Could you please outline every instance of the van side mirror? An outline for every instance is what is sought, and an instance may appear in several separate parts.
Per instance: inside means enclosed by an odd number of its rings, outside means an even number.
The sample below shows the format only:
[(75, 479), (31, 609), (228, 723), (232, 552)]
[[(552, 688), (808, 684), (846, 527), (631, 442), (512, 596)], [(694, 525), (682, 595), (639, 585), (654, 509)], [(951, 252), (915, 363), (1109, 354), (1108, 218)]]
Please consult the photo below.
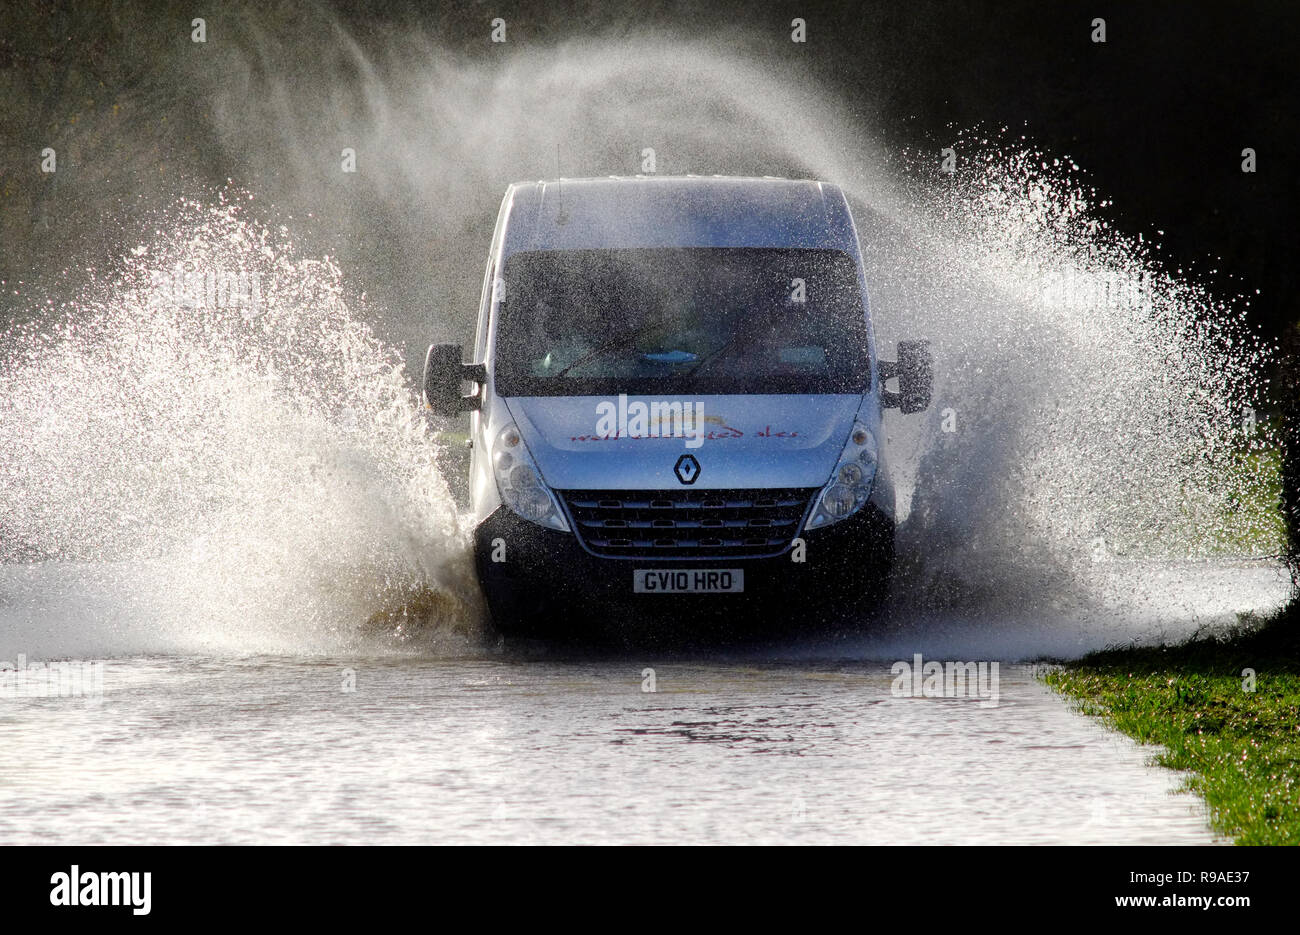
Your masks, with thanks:
[(479, 384), (486, 384), (486, 368), (484, 364), (463, 364), (461, 345), (447, 344), (434, 344), (429, 347), (424, 367), (423, 388), (426, 406), (439, 416), (451, 417), (463, 412), (476, 410), (480, 407), (481, 399), (477, 389), (468, 396), (462, 395), (461, 384), (467, 381)]
[[(881, 403), (886, 408), (898, 408), (902, 414), (914, 414), (926, 410), (931, 402), (933, 375), (932, 357), (928, 340), (914, 340), (898, 342), (898, 358), (896, 362), (880, 361)], [(899, 389), (895, 392), (884, 389), (883, 382), (897, 377)]]

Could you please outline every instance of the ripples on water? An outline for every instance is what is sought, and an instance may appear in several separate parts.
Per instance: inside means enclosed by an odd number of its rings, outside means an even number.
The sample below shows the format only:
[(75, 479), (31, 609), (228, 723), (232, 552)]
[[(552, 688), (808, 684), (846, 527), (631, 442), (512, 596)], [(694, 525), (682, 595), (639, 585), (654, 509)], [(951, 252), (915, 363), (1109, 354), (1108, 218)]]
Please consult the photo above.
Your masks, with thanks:
[(1024, 670), (1007, 668), (997, 709), (960, 699), (891, 698), (888, 670), (864, 664), (657, 663), (657, 692), (643, 693), (640, 665), (603, 661), (471, 659), (429, 661), (352, 658), (357, 691), (341, 693), (343, 661), (173, 657), (112, 663), (111, 689), (98, 710), (76, 700), (7, 702), (6, 749), (40, 751), (23, 770), (5, 770), (4, 843), (581, 843), (1211, 843), (1198, 799), (1170, 794), (1177, 776), (1142, 765), (1147, 753), (1070, 712)]

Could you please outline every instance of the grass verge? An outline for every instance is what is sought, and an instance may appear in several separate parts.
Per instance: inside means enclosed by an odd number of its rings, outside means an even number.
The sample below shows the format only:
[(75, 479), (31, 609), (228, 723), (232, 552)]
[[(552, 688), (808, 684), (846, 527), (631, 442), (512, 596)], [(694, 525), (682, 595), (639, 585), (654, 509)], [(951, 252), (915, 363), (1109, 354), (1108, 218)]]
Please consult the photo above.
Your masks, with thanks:
[(1170, 647), (1110, 649), (1049, 671), (1043, 678), (1052, 688), (1076, 700), (1082, 712), (1098, 716), (1140, 742), (1164, 746), (1156, 761), (1163, 766), (1191, 772), (1185, 786), (1207, 802), (1212, 828), (1244, 845), (1300, 844), (1300, 611), (1293, 606), (1268, 620), (1247, 619), (1230, 635), (1198, 638)]

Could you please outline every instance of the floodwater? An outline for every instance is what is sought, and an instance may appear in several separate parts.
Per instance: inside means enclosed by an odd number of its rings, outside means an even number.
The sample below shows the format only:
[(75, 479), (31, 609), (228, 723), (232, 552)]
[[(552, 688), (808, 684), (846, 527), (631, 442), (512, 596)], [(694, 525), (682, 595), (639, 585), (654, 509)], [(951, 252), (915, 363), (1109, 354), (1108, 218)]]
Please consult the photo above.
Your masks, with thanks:
[[(250, 187), (196, 193), (119, 242), (119, 262), (12, 301), (18, 314), (0, 330), (0, 661), (103, 663), (97, 697), (0, 697), (0, 842), (973, 842), (1140, 843), (1213, 842), (1196, 799), (1170, 793), (1180, 778), (1145, 764), (1151, 753), (1078, 714), (1034, 680), (1027, 665), (1111, 645), (1177, 639), (1281, 603), (1288, 583), (1266, 556), (1279, 551), (1273, 440), (1262, 418), (1273, 349), (1246, 329), (1243, 296), (1218, 296), (1159, 261), (1159, 242), (1114, 231), (1081, 166), (1005, 132), (960, 131), (956, 174), (937, 173), (936, 150), (884, 154), (847, 102), (806, 81), (700, 44), (608, 41), (467, 62), (420, 39), (375, 69), (343, 38), (238, 81), (211, 70), (213, 128)], [(509, 181), (554, 176), (620, 174), (649, 141), (661, 151), (663, 173), (808, 176), (841, 184), (855, 208), (881, 357), (905, 337), (932, 340), (935, 402), (926, 413), (884, 422), (900, 507), (898, 582), (876, 633), (831, 644), (808, 641), (691, 656), (643, 652), (575, 657), (500, 651), (484, 624), (455, 495), (454, 443), (420, 406), (413, 367), (431, 340), (466, 339), (477, 284), (499, 198)], [(920, 654), (928, 661), (999, 663), (998, 698), (897, 696), (891, 668)], [(322, 181), (316, 144), (336, 138), (385, 156), (342, 184)], [(320, 249), (322, 226), (357, 244), (392, 235), (343, 268)], [(389, 307), (366, 292), (387, 281), (403, 294)], [(405, 283), (401, 270), (420, 268), (433, 277)]]
[[(501, 650), (486, 636), (451, 652), (348, 652), (311, 656), (222, 653), (121, 654), (103, 659), (102, 696), (0, 698), (0, 726), (7, 754), (0, 766), (0, 843), (130, 844), (171, 843), (923, 843), (1216, 844), (1198, 798), (1177, 791), (1179, 775), (1147, 764), (1153, 752), (1083, 716), (1036, 680), (1031, 664), (1000, 662), (997, 681), (974, 682), (968, 697), (909, 697), (895, 690), (894, 662), (986, 659), (969, 629), (927, 626), (924, 630), (885, 627), (879, 635), (833, 644), (802, 642), (708, 655), (570, 655), (540, 648)], [(1210, 576), (1207, 567), (1164, 569), (1191, 600), (1198, 589), (1212, 589), (1223, 605), (1264, 607), (1285, 593), (1281, 574), (1265, 563), (1227, 563)], [(20, 598), (1, 608), (10, 662), (44, 611), (38, 602)], [(11, 599), (41, 576), (30, 568), (3, 578)], [(1024, 644), (1027, 634), (1012, 627), (1001, 639)]]

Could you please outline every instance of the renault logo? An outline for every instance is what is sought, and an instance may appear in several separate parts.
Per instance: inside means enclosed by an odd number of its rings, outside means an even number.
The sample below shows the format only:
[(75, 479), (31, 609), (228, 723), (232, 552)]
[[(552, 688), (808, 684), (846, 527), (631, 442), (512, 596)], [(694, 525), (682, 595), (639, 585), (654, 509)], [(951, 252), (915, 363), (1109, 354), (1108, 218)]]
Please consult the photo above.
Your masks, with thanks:
[(701, 468), (696, 458), (689, 454), (683, 454), (677, 461), (674, 467), (674, 472), (682, 484), (687, 485), (693, 484), (699, 476)]

